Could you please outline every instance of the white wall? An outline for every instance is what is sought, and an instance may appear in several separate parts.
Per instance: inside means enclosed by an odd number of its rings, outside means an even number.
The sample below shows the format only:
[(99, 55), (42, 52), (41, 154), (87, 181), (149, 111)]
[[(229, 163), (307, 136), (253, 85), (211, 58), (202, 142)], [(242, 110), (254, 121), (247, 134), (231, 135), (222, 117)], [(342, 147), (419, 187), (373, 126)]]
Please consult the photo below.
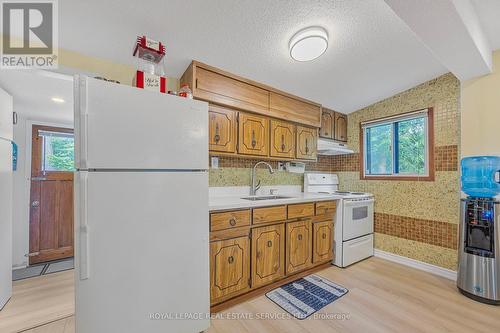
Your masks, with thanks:
[(31, 141), (27, 139), (31, 137), (31, 124), (34, 123), (64, 127), (73, 127), (73, 123), (53, 117), (29, 116), (22, 116), (30, 113), (26, 106), (17, 105), (14, 100), (14, 111), (18, 113), (18, 122), (14, 127), (14, 141), (18, 146), (18, 156), (17, 169), (14, 173), (13, 180), (13, 268), (18, 268), (28, 266), (28, 259), (25, 255), (29, 253), (29, 198), (30, 184), (31, 152)]

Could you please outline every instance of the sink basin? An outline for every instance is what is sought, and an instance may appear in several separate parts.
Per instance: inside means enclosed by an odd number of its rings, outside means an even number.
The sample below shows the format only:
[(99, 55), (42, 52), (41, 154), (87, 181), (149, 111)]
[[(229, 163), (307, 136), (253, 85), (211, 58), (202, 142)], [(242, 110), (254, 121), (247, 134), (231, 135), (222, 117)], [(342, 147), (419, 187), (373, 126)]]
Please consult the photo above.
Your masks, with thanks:
[(254, 196), (242, 197), (241, 199), (253, 201), (266, 200), (281, 199), (294, 198), (290, 196), (276, 195), (268, 195), (266, 196)]

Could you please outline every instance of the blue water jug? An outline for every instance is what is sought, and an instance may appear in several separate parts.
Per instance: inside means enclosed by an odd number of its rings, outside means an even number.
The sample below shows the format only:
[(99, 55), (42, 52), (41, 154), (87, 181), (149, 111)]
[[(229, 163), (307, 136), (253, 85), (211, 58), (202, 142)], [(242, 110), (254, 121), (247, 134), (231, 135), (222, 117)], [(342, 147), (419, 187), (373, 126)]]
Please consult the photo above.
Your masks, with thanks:
[(461, 167), (462, 174), (461, 178), (462, 184), (462, 191), (471, 196), (488, 198), (493, 197), (500, 193), (500, 156), (477, 156), (473, 157), (462, 158)]

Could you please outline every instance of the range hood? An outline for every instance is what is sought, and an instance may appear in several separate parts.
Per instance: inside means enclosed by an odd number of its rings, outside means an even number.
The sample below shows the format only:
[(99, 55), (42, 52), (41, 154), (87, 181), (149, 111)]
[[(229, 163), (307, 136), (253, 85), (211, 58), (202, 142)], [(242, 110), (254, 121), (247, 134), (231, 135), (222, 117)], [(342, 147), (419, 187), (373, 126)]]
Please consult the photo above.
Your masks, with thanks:
[(354, 152), (352, 150), (348, 148), (346, 144), (333, 141), (325, 139), (320, 138), (318, 139), (317, 150), (319, 155), (335, 155), (350, 154)]

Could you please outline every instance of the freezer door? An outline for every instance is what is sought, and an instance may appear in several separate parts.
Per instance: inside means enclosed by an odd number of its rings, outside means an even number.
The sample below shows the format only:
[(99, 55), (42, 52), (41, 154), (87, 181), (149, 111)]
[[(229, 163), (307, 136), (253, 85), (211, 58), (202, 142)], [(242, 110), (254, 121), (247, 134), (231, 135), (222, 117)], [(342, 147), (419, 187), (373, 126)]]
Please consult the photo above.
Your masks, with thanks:
[(0, 137), (9, 140), (13, 140), (13, 113), (12, 115), (13, 109), (13, 100), (11, 95), (10, 95), (1, 88), (0, 89)]
[[(78, 172), (76, 179), (76, 257), (76, 333), (110, 332), (133, 333), (140, 332), (200, 332), (208, 328), (209, 320), (204, 316), (209, 312), (208, 177), (206, 172), (151, 172), (147, 173), (133, 172)], [(202, 319), (194, 320), (173, 319), (166, 314), (202, 313)]]
[(155, 92), (81, 76), (76, 76), (74, 81), (75, 87), (75, 161), (77, 169), (208, 169), (208, 103)]
[(0, 311), (11, 296), (12, 290), (12, 146), (10, 141), (0, 138)]

